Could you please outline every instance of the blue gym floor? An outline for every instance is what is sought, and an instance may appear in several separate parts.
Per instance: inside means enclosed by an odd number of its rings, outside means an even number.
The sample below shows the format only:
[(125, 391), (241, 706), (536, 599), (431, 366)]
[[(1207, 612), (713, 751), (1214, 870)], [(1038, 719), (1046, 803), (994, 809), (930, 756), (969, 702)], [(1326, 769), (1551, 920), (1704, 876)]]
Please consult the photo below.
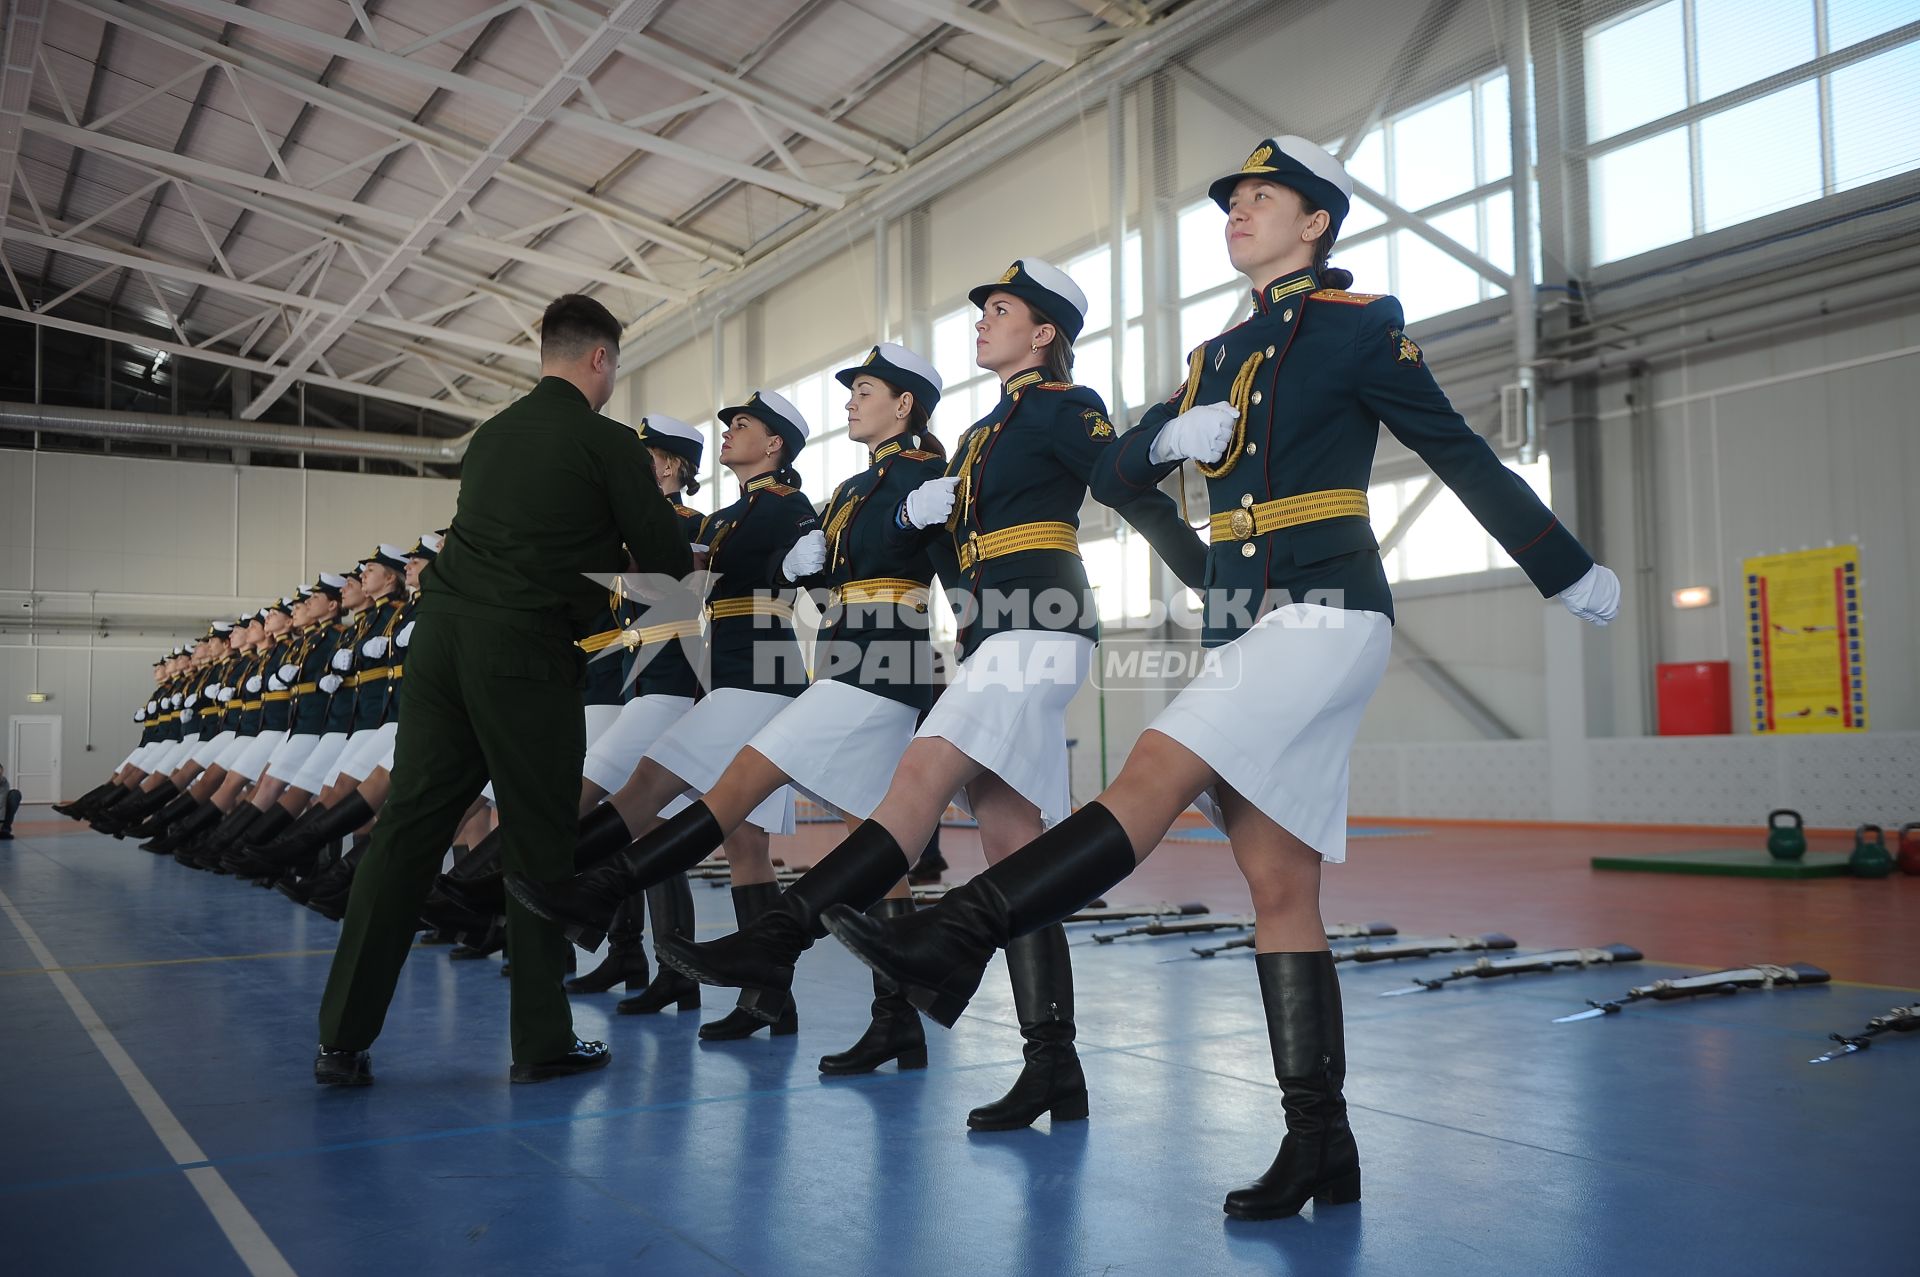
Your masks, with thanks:
[[(505, 988), (497, 960), (452, 964), (441, 947), (415, 950), (374, 1057), (375, 1087), (331, 1092), (310, 1083), (314, 1015), (336, 927), (273, 893), (187, 869), (71, 825), (0, 845), (0, 891), (16, 913), (0, 923), (0, 1264), (8, 1274), (242, 1273), (250, 1270), (193, 1184), (213, 1177), (174, 1160), (20, 933), (30, 926), (244, 1210), (225, 1214), (259, 1273), (1040, 1274), (1110, 1273), (1600, 1274), (1914, 1271), (1909, 1215), (1920, 1144), (1920, 1034), (1815, 1068), (1825, 1040), (1914, 995), (1849, 985), (1633, 1008), (1602, 1021), (1556, 1026), (1551, 1017), (1683, 968), (1643, 966), (1487, 983), (1383, 1001), (1375, 995), (1461, 959), (1343, 968), (1352, 1064), (1348, 1092), (1365, 1166), (1365, 1202), (1261, 1225), (1224, 1222), (1219, 1199), (1270, 1161), (1282, 1122), (1248, 955), (1193, 961), (1181, 936), (1093, 947), (1075, 927), (1081, 1046), (1094, 1101), (1091, 1121), (992, 1135), (968, 1134), (964, 1114), (1012, 1081), (1020, 1054), (1004, 979), (995, 970), (958, 1029), (929, 1028), (932, 1069), (822, 1082), (814, 1061), (859, 1034), (870, 994), (867, 972), (829, 941), (801, 964), (798, 1038), (703, 1045), (694, 1029), (732, 1001), (711, 989), (703, 1013), (615, 1017), (617, 994), (575, 999), (577, 1030), (614, 1047), (606, 1073), (530, 1087), (506, 1084)], [(726, 891), (694, 886), (703, 932), (731, 930)], [(1523, 947), (1569, 940), (1517, 935)]]

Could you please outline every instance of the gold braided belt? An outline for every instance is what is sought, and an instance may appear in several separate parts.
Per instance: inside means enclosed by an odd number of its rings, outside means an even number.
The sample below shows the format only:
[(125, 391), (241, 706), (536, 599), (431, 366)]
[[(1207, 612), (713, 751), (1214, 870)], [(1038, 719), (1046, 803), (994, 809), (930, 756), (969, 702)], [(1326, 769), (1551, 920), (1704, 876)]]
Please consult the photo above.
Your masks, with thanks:
[(576, 641), (574, 645), (587, 654), (598, 653), (621, 639), (624, 630), (616, 629), (594, 634)]
[(928, 608), (929, 588), (915, 580), (900, 578), (870, 578), (847, 582), (832, 589), (829, 595), (829, 606), (836, 606), (881, 603), (893, 604), (924, 612)]
[(795, 618), (792, 605), (777, 599), (748, 597), (714, 600), (706, 605), (706, 614), (710, 620), (755, 616), (776, 618), (790, 622)]
[(294, 694), (291, 689), (264, 692), (261, 703), (276, 703), (291, 700)]
[(687, 619), (680, 621), (627, 629), (620, 632), (620, 643), (631, 651), (641, 647), (683, 638), (696, 637), (701, 633), (697, 619)]
[(238, 704), (239, 711), (248, 712), (260, 710), (264, 701), (260, 699), (244, 701)]
[(295, 684), (290, 690), (293, 695), (305, 695), (314, 693), (318, 691), (318, 681)]
[(1256, 503), (1248, 495), (1240, 508), (1212, 515), (1209, 522), (1210, 541), (1215, 544), (1240, 541), (1298, 525), (1349, 516), (1369, 517), (1367, 494), (1361, 490), (1333, 489)]
[(343, 687), (358, 687), (383, 680), (390, 676), (392, 670), (388, 667), (377, 667), (358, 672), (348, 677), (343, 683)]
[(959, 543), (959, 564), (962, 571), (970, 570), (976, 563), (1013, 554), (1036, 550), (1053, 550), (1079, 555), (1077, 532), (1073, 525), (1062, 522), (1033, 522), (985, 533), (973, 532)]

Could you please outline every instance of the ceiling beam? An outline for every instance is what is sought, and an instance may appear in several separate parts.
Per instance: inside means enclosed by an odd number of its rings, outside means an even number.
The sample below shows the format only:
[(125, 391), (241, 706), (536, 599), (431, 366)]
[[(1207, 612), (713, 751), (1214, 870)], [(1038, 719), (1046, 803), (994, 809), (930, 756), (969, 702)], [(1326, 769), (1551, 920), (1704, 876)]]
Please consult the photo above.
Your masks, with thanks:
[(596, 31), (569, 55), (546, 85), (525, 103), (520, 115), (503, 129), (425, 216), (418, 218), (394, 250), (333, 317), (329, 318), (243, 411), (243, 419), (255, 420), (274, 403), (314, 361), (366, 314), (376, 300), (399, 278), (511, 157), (532, 140), (617, 50), (622, 39), (642, 28), (666, 0), (621, 0)]
[(1047, 38), (1022, 26), (971, 8), (962, 0), (894, 0), (900, 7), (915, 11), (1007, 48), (1063, 68), (1071, 68), (1077, 60), (1077, 50), (1067, 45)]
[(28, 107), (42, 40), (47, 0), (0, 0), (0, 13), (4, 13), (4, 50), (0, 52), (0, 210), (9, 205), (22, 133), (21, 121)]
[[(208, 350), (155, 336), (135, 333), (8, 306), (0, 306), (0, 318), (16, 320), (113, 342), (128, 344), (177, 356), (268, 375), (276, 370), (271, 364), (223, 352)], [(309, 372), (299, 379), (306, 384), (419, 408), (470, 421), (482, 421), (497, 411), (497, 405), (476, 404), (469, 406), (378, 386)]]
[[(404, 138), (447, 155), (456, 164), (470, 162), (483, 144), (442, 129), (423, 126), (404, 114), (361, 95), (348, 93), (316, 80), (311, 73), (266, 54), (221, 45), (212, 37), (151, 6), (119, 0), (87, 0), (88, 10), (112, 23), (138, 32), (167, 47), (230, 65), (298, 100), (345, 117), (394, 138)], [(583, 196), (577, 185), (526, 162), (515, 162), (503, 167), (498, 179), (559, 204), (599, 212), (640, 237), (685, 252), (699, 260), (730, 266), (743, 265), (744, 257), (738, 249), (677, 228), (665, 220), (602, 197)]]
[[(241, 7), (226, 0), (167, 0), (169, 6), (258, 31), (270, 36), (358, 62), (398, 78), (431, 85), (490, 102), (517, 113), (526, 109), (528, 98), (514, 89), (385, 52), (287, 19)], [(745, 180), (810, 205), (840, 208), (844, 198), (831, 189), (718, 156), (705, 149), (671, 141), (582, 110), (560, 109), (551, 114), (553, 122), (632, 148), (649, 151), (694, 167)]]
[[(655, 34), (641, 33), (623, 42), (622, 53), (683, 82), (730, 99), (747, 101), (788, 125), (791, 129), (848, 157), (888, 171), (904, 168), (908, 161), (905, 152), (885, 140), (848, 125), (787, 94), (745, 78), (754, 60), (729, 70), (693, 50)], [(528, 7), (542, 9), (576, 25), (589, 24), (597, 20), (593, 10), (575, 0), (524, 0)], [(762, 47), (773, 48), (782, 36), (805, 21), (822, 0), (814, 0), (794, 13)]]

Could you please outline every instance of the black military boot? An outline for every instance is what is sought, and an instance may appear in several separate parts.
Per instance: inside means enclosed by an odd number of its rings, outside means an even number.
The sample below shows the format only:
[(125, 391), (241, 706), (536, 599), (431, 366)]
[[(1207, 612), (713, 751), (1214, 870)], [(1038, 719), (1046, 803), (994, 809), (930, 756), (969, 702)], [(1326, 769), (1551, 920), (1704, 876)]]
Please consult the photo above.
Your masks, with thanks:
[(100, 805), (117, 794), (121, 787), (110, 780), (69, 802), (52, 804), (52, 810), (59, 814), (78, 820), (85, 820)]
[(943, 896), (936, 905), (905, 916), (879, 920), (844, 907), (828, 910), (825, 925), (863, 961), (904, 989), (912, 1003), (949, 1028), (971, 1000), (995, 947), (1067, 917), (1132, 872), (1136, 863), (1130, 840), (1114, 816), (1098, 803), (1089, 803), (1024, 847)]
[(568, 980), (566, 986), (568, 992), (579, 994), (605, 993), (618, 984), (635, 994), (645, 990), (650, 978), (650, 965), (644, 947), (644, 896), (631, 897), (617, 909), (607, 935), (608, 949), (600, 964), (592, 971)]
[[(786, 1036), (798, 1033), (797, 1013), (790, 996), (784, 996), (777, 1014), (769, 1018), (759, 1010), (764, 1004), (758, 990), (743, 990), (734, 1009), (718, 1019), (702, 1024), (699, 1031), (700, 1038), (708, 1041), (727, 1041), (747, 1038), (762, 1028), (771, 1025), (771, 1036)], [(744, 935), (755, 921), (778, 907), (782, 894), (777, 884), (764, 883), (732, 888), (732, 896), (736, 919)]]
[(942, 853), (940, 844), (941, 832), (938, 824), (918, 859), (910, 870), (908, 876), (910, 885), (928, 885), (940, 883), (943, 875), (950, 867)]
[(163, 855), (170, 855), (190, 867), (198, 867), (182, 857), (182, 853), (198, 835), (210, 829), (225, 816), (210, 800), (192, 800), (197, 804), (191, 811), (173, 821), (164, 832), (142, 844), (142, 849)]
[(1280, 1085), (1287, 1132), (1271, 1168), (1255, 1182), (1228, 1194), (1223, 1207), (1228, 1216), (1244, 1219), (1271, 1219), (1296, 1215), (1309, 1198), (1326, 1205), (1350, 1204), (1361, 1199), (1361, 1180), (1358, 1156), (1342, 1091), (1346, 1070), (1342, 1008), (1337, 972), (1330, 952), (1258, 953), (1255, 958), (1277, 1080)]
[(122, 839), (130, 828), (164, 807), (181, 793), (169, 779), (162, 779), (153, 790), (127, 790), (125, 796), (105, 805), (88, 822), (94, 830)]
[(1076, 1034), (1072, 972), (1064, 926), (1056, 923), (1010, 941), (1007, 947), (1007, 964), (1023, 1041), (1023, 1071), (1007, 1094), (999, 1100), (972, 1110), (967, 1120), (971, 1129), (987, 1131), (1025, 1128), (1049, 1111), (1055, 1121), (1084, 1119), (1089, 1115), (1086, 1081), (1073, 1044)]
[(274, 840), (292, 824), (295, 818), (276, 802), (260, 813), (234, 841), (226, 856), (226, 862), (237, 875), (268, 886), (276, 873), (273, 866), (259, 859), (255, 849)]
[[(876, 973), (873, 977), (874, 996), (869, 1027), (849, 1050), (822, 1056), (817, 1067), (822, 1074), (839, 1076), (869, 1073), (896, 1059), (901, 1070), (920, 1069), (927, 1067), (927, 1046), (919, 1014), (897, 987)], [(882, 919), (914, 912), (915, 903), (910, 899), (884, 898), (867, 911)]]
[(504, 885), (504, 833), (497, 827), (484, 836), (463, 856), (457, 856), (451, 869), (437, 880), (435, 892), (470, 913), (494, 917), (504, 917), (506, 908)]
[(837, 903), (855, 911), (870, 907), (907, 873), (908, 861), (891, 833), (875, 821), (867, 820), (788, 888), (776, 904), (733, 935), (699, 945), (678, 939), (663, 940), (658, 951), (661, 960), (703, 983), (743, 989), (742, 1008), (770, 1023), (781, 1017), (791, 987), (794, 961), (825, 932), (821, 919), (823, 912)]
[(350, 894), (354, 870), (369, 848), (371, 839), (364, 835), (356, 835), (338, 860), (314, 886), (306, 902), (308, 906), (334, 922), (342, 921)]
[[(646, 890), (646, 908), (653, 915), (656, 945), (671, 935), (692, 937), (695, 919), (690, 886), (685, 873), (678, 873)], [(671, 1005), (682, 1011), (700, 1009), (701, 993), (698, 983), (661, 963), (644, 990), (619, 1002), (615, 1008), (619, 1014), (654, 1014)]]
[(233, 874), (234, 868), (229, 860), (238, 850), (240, 837), (258, 822), (263, 813), (248, 803), (242, 802), (224, 816), (223, 820), (206, 836), (202, 856), (216, 865), (218, 872)]
[[(601, 848), (613, 842), (616, 830), (624, 836), (626, 827), (610, 804), (604, 804), (582, 821), (580, 844), (576, 846), (576, 865), (597, 853), (601, 857), (594, 867), (565, 881), (539, 882), (516, 873), (507, 874), (507, 891), (534, 914), (561, 925), (574, 945), (589, 950), (599, 948), (619, 906), (625, 899), (696, 865), (723, 842), (725, 834), (703, 803), (695, 802), (639, 839), (609, 854)], [(599, 845), (587, 846), (589, 837), (597, 839)]]
[(202, 801), (185, 792), (171, 800), (158, 811), (150, 814), (144, 819), (127, 827), (125, 832), (129, 835), (141, 839), (143, 851), (155, 849), (144, 844), (159, 840), (172, 827), (193, 813)]

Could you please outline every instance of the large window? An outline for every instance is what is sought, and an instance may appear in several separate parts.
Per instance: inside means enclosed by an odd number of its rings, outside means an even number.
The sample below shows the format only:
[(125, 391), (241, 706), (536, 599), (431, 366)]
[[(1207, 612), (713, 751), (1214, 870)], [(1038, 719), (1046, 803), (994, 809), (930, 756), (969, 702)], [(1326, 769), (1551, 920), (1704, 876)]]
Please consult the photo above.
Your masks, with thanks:
[(1587, 31), (1584, 43), (1592, 252), (1595, 263), (1619, 260), (1920, 167), (1920, 10), (1909, 0), (1662, 0)]
[[(1382, 560), (1390, 583), (1421, 580), (1515, 566), (1511, 557), (1491, 538), (1454, 494), (1443, 487), (1410, 529)], [(1369, 489), (1370, 513), (1376, 537), (1384, 538), (1432, 477), (1423, 473), (1402, 480), (1373, 484)], [(1543, 455), (1530, 465), (1509, 464), (1546, 503), (1551, 501), (1548, 458)]]
[(1089, 580), (1096, 589), (1099, 618), (1104, 623), (1119, 624), (1149, 616), (1152, 608), (1151, 550), (1142, 534), (1123, 523), (1114, 537), (1082, 543), (1082, 556)]

